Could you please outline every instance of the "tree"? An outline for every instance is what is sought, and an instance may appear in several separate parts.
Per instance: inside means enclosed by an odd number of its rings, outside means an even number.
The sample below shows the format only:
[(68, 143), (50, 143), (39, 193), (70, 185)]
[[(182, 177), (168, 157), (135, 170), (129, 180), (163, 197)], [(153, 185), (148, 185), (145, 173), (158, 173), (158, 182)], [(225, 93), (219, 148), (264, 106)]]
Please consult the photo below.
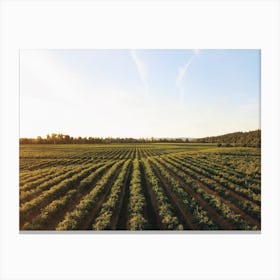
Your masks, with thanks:
[(36, 143), (41, 144), (43, 143), (43, 138), (41, 136), (37, 136), (36, 141)]

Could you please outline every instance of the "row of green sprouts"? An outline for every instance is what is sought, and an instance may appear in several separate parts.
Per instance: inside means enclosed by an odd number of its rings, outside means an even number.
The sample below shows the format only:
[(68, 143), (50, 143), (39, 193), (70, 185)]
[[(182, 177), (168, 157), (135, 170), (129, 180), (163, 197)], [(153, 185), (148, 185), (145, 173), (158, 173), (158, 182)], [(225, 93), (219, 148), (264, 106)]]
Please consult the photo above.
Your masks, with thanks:
[[(255, 230), (260, 228), (260, 194), (258, 190), (258, 179), (248, 176), (243, 178), (236, 172), (220, 166), (216, 162), (217, 168), (211, 167), (207, 160), (181, 156), (158, 156), (150, 150), (135, 149), (129, 151), (129, 156), (133, 153), (134, 159), (109, 160), (92, 163), (87, 162), (84, 166), (79, 165), (67, 166), (62, 169), (54, 167), (50, 171), (45, 170), (41, 175), (35, 172), (29, 179), (24, 175), (20, 191), (20, 228), (25, 229), (47, 229), (66, 230), (111, 230), (120, 229), (137, 230), (154, 229), (151, 224), (151, 211), (157, 222), (156, 229), (171, 230), (194, 229), (206, 230), (227, 229)], [(224, 178), (227, 171), (229, 180)], [(55, 175), (51, 176), (51, 171), (55, 171)], [(245, 178), (249, 182), (246, 186)]]

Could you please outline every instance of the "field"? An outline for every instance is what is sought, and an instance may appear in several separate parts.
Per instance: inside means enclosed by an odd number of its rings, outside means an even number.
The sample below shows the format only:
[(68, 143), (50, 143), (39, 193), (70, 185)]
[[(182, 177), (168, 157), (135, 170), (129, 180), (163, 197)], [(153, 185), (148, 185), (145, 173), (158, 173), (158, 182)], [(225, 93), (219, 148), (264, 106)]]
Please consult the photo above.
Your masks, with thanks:
[(207, 144), (160, 144), (110, 144), (42, 145), (38, 144), (28, 145), (20, 145), (20, 230), (261, 230), (261, 157), (259, 148), (219, 148), (215, 145)]

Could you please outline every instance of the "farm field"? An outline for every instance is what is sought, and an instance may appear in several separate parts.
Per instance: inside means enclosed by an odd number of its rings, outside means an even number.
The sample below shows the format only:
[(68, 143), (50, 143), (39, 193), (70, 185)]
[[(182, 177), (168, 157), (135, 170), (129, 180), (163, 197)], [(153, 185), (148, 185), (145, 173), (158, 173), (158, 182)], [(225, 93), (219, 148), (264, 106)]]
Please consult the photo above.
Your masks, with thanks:
[(20, 217), (20, 230), (179, 230), (261, 230), (261, 154), (259, 148), (216, 147), (218, 145), (189, 143), (183, 144), (150, 143), (152, 144), (75, 144), (58, 145), (42, 144), (20, 145), (19, 211)]

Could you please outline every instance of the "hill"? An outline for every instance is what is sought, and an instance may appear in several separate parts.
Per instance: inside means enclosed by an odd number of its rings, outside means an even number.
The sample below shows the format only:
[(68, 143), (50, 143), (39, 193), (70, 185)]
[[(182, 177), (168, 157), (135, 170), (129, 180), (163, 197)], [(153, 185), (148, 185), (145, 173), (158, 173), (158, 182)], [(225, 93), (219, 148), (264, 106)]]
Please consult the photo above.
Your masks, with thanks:
[(217, 143), (219, 147), (220, 146), (232, 146), (253, 147), (261, 147), (261, 130), (254, 130), (256, 131), (242, 132), (236, 132), (222, 135), (218, 136), (213, 136), (202, 138), (198, 138), (193, 140), (193, 142), (202, 143)]

